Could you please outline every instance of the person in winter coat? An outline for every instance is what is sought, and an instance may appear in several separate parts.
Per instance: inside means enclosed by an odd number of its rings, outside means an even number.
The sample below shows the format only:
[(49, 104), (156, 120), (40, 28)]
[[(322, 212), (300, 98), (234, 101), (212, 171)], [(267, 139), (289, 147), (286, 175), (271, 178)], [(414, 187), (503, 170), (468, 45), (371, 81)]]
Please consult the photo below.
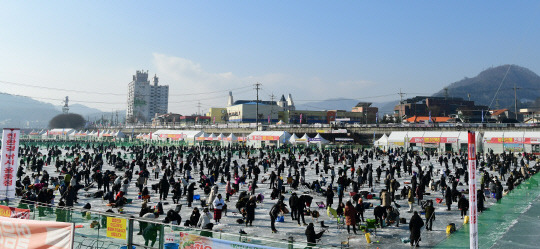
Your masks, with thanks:
[(255, 196), (251, 196), (245, 207), (246, 213), (246, 221), (245, 225), (248, 226), (252, 226), (252, 223), (255, 218), (255, 210), (257, 206), (256, 204), (256, 200)]
[(291, 209), (291, 216), (292, 220), (295, 220), (299, 218), (299, 211), (297, 207), (298, 207), (297, 203), (299, 202), (299, 199), (296, 193), (293, 192), (291, 195), (291, 197), (289, 199), (289, 205)]
[(347, 228), (348, 233), (350, 234), (350, 226), (352, 226), (354, 234), (358, 234), (356, 232), (356, 211), (354, 207), (351, 202), (352, 201), (347, 201), (345, 208), (344, 217), (345, 215), (345, 221)]
[(359, 198), (357, 203), (355, 207), (357, 214), (357, 220), (360, 221), (365, 222), (364, 217), (365, 208), (363, 203), (363, 199), (361, 198)]
[(447, 207), (448, 212), (450, 209), (451, 211), (452, 199), (452, 193), (451, 188), (448, 188), (447, 186), (445, 194), (445, 199)]
[(173, 186), (172, 192), (173, 196), (173, 202), (174, 204), (178, 204), (180, 199), (181, 199), (182, 193), (181, 183), (180, 182), (176, 182)]
[(225, 203), (223, 199), (222, 198), (221, 194), (218, 194), (214, 201), (211, 203), (213, 203), (214, 213), (214, 221), (215, 219), (216, 223), (219, 223), (221, 218), (223, 209), (225, 205)]
[(462, 195), (459, 200), (458, 203), (458, 207), (461, 211), (461, 218), (464, 218), (465, 215), (467, 215), (467, 213), (469, 206), (469, 201), (464, 197), (466, 196)]
[(219, 186), (215, 185), (211, 188), (211, 191), (208, 197), (207, 198), (206, 203), (210, 204), (214, 202), (215, 199), (217, 194), (218, 194), (218, 187)]
[(500, 181), (498, 180), (497, 179), (496, 188), (496, 195), (495, 195), (497, 202), (500, 202), (503, 196), (503, 187)]
[(179, 213), (172, 209), (168, 211), (166, 216), (171, 223), (172, 224), (176, 225), (180, 225), (182, 220), (180, 215), (179, 214)]
[(231, 195), (232, 196), (234, 194), (233, 189), (231, 186), (231, 184), (230, 179), (228, 182), (227, 180), (226, 189), (226, 202), (228, 202)]
[(411, 246), (419, 246), (419, 242), (421, 238), (421, 229), (424, 225), (424, 223), (422, 219), (419, 215), (417, 211), (414, 211), (414, 213), (409, 223), (410, 237), (410, 242)]
[(281, 212), (282, 212), (282, 208), (284, 207), (283, 203), (280, 201), (279, 201), (270, 209), (269, 213), (271, 222), (271, 227), (272, 233), (277, 233), (277, 231), (275, 227), (275, 223), (276, 219)]
[(478, 211), (483, 212), (484, 208), (485, 209), (484, 205), (485, 199), (484, 191), (482, 189), (478, 189), (480, 190), (477, 190), (477, 203)]
[(187, 195), (188, 207), (191, 207), (193, 201), (194, 195), (194, 190), (197, 189), (194, 182), (193, 182), (188, 186), (187, 193), (188, 193)]
[(163, 175), (163, 177), (160, 181), (159, 184), (160, 196), (160, 200), (166, 200), (168, 195), (170, 185), (168, 180), (166, 177), (166, 175)]
[(413, 211), (413, 205), (415, 201), (415, 196), (412, 188), (409, 188), (408, 195), (409, 213)]
[(386, 221), (387, 219), (387, 224), (390, 224), (391, 221), (396, 223), (396, 227), (399, 227), (400, 219), (400, 214), (398, 209), (396, 208), (391, 207), (387, 207), (387, 211), (388, 215)]
[(128, 179), (125, 179), (123, 182), (121, 189), (121, 190), (125, 196), (126, 194), (127, 196), (129, 187), (129, 183)]
[(379, 205), (380, 206), (375, 207), (374, 210), (374, 215), (377, 222), (381, 227), (382, 229), (383, 223), (383, 219), (387, 217), (387, 213), (385, 208)]
[(435, 221), (435, 211), (432, 200), (429, 200), (426, 207), (425, 208), (426, 227), (426, 230), (431, 231), (432, 231), (432, 224), (434, 219)]
[(195, 207), (192, 212), (188, 221), (185, 222), (187, 223), (183, 225), (187, 226), (195, 226), (198, 222), (200, 218), (201, 215), (198, 208), (196, 207)]
[(305, 233), (307, 238), (308, 246), (316, 246), (316, 240), (321, 238), (325, 230), (322, 231), (318, 233), (315, 233), (314, 226), (314, 224), (310, 222), (306, 229)]
[(212, 226), (210, 222), (211, 218), (212, 218), (210, 213), (209, 212), (208, 208), (204, 208), (202, 216), (201, 214), (200, 217), (196, 227), (200, 228), (201, 229), (207, 229), (211, 230), (211, 228), (208, 228)]
[(326, 208), (331, 207), (331, 206), (333, 203), (334, 193), (331, 186), (329, 186), (326, 191), (325, 196), (326, 194)]
[(391, 205), (391, 197), (389, 193), (385, 190), (383, 190), (381, 194), (381, 199), (383, 208), (384, 207), (390, 207)]

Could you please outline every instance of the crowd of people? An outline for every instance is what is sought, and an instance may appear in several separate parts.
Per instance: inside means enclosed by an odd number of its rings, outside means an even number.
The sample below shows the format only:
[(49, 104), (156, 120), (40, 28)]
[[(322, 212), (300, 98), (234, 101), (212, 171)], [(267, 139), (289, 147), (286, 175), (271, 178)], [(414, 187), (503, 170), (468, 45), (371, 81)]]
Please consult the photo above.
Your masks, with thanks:
[[(21, 199), (21, 205), (37, 203), (41, 206), (80, 207), (94, 200), (103, 200), (108, 206), (108, 212), (136, 213), (143, 219), (159, 219), (165, 223), (203, 229), (207, 236), (215, 227), (225, 223), (225, 228), (242, 227), (240, 233), (255, 225), (263, 228), (268, 226), (273, 233), (278, 233), (278, 226), (290, 215), (290, 220), (298, 225), (297, 232), (305, 235), (305, 241), (311, 245), (316, 245), (329, 228), (339, 234), (344, 233), (351, 234), (349, 238), (363, 237), (358, 231), (369, 231), (375, 225), (378, 230), (408, 224), (410, 245), (419, 246), (422, 227), (430, 233), (437, 213), (458, 210), (462, 218), (468, 214), (469, 201), (465, 190), (468, 184), (467, 155), (462, 153), (427, 151), (405, 151), (399, 148), (386, 151), (370, 148), (361, 148), (275, 147), (253, 148), (240, 145), (228, 146), (190, 146), (149, 144), (120, 146), (110, 142), (76, 143), (65, 144), (41, 141), (21, 141), (17, 174), (17, 194)], [(486, 208), (486, 193), (500, 201), (505, 193), (536, 172), (536, 155), (524, 153), (510, 153), (496, 154), (489, 151), (477, 154), (477, 163), (480, 176), (476, 202), (480, 212)], [(140, 221), (139, 229), (147, 244), (152, 245), (156, 242), (157, 230), (153, 224)], [(69, 221), (68, 217), (62, 211), (56, 213), (58, 221)], [(315, 232), (315, 223), (320, 227), (320, 232)], [(41, 207), (39, 215), (47, 215)], [(447, 207), (437, 209), (438, 205)]]

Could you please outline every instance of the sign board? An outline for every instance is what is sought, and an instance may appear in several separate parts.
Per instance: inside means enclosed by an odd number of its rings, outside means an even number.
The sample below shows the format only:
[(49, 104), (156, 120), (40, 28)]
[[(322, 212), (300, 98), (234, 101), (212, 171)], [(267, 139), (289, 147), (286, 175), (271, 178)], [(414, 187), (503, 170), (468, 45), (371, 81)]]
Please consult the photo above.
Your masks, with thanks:
[(73, 242), (74, 224), (70, 223), (58, 222), (41, 221), (0, 217), (0, 248), (14, 248), (37, 249), (49, 248), (52, 249), (71, 249), (73, 246)]
[(126, 219), (113, 217), (107, 217), (107, 229), (106, 236), (112, 238), (121, 239), (125, 240), (126, 238), (127, 231), (126, 226), (127, 222)]
[(251, 140), (255, 140), (260, 141), (258, 140), (267, 141), (275, 141), (279, 140), (279, 136), (265, 136), (257, 135), (253, 135), (251, 138)]
[(30, 217), (30, 210), (28, 209), (22, 209), (11, 207), (0, 205), (0, 216), (3, 217), (15, 218), (24, 219), (29, 219)]
[(16, 174), (18, 167), (18, 154), (19, 142), (20, 130), (13, 128), (4, 128), (2, 138), (2, 147), (0, 167), (0, 198), (15, 198), (15, 192)]

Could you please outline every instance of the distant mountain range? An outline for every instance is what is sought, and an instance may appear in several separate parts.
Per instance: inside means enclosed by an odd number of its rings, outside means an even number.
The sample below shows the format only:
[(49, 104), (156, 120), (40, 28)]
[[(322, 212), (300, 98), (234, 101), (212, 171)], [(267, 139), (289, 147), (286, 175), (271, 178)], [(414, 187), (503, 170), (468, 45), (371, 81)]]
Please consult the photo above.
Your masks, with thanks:
[(517, 92), (518, 108), (520, 108), (528, 106), (540, 97), (540, 76), (526, 68), (515, 65), (501, 65), (503, 66), (493, 67), (483, 71), (473, 78), (465, 78), (459, 81), (453, 83), (432, 96), (445, 96), (446, 93), (449, 97), (460, 97), (465, 99), (469, 98), (479, 105), (491, 106), (491, 109), (498, 109), (506, 108), (513, 109), (515, 105), (514, 85), (518, 88)]
[[(493, 67), (483, 71), (476, 76), (472, 78), (467, 77), (459, 81), (450, 84), (431, 96), (442, 97), (446, 95), (450, 97), (459, 97), (465, 99), (469, 98), (479, 105), (491, 106), (491, 109), (500, 109), (507, 108), (513, 110), (515, 101), (514, 96), (514, 86), (517, 87), (518, 108), (533, 107), (540, 107), (540, 76), (526, 68), (515, 65), (501, 65), (503, 66)], [(343, 99), (330, 99), (325, 101), (311, 102), (297, 105), (297, 109), (316, 110), (349, 110), (361, 100)], [(393, 113), (394, 107), (399, 104), (399, 100), (384, 102), (374, 102), (373, 105), (379, 108), (379, 115)]]
[[(48, 122), (55, 116), (62, 113), (62, 106), (56, 106), (52, 104), (35, 100), (31, 98), (13, 95), (4, 93), (0, 93), (0, 128), (10, 127), (31, 128), (45, 128), (48, 126)], [(105, 119), (111, 119), (111, 112), (103, 112), (97, 109), (78, 104), (70, 105), (70, 113), (76, 113), (91, 121), (100, 119), (103, 115)], [(120, 121), (124, 120), (125, 115), (125, 111), (119, 111), (118, 116)]]

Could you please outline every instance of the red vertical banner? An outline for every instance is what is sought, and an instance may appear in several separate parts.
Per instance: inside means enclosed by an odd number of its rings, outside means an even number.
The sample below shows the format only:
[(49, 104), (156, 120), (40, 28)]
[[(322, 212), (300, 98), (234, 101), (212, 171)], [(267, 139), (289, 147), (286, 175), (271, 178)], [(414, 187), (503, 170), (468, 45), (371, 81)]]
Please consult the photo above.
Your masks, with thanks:
[(468, 131), (468, 160), (469, 194), (469, 214), (470, 248), (473, 249), (478, 249), (478, 226), (477, 220), (478, 216), (477, 211), (476, 181), (476, 173), (477, 169), (476, 160), (476, 149), (475, 132)]
[(2, 145), (0, 165), (0, 199), (11, 198), (15, 198), (15, 192), (16, 174), (18, 167), (19, 162), (18, 157), (19, 142), (20, 130), (15, 128), (4, 128), (2, 136)]

